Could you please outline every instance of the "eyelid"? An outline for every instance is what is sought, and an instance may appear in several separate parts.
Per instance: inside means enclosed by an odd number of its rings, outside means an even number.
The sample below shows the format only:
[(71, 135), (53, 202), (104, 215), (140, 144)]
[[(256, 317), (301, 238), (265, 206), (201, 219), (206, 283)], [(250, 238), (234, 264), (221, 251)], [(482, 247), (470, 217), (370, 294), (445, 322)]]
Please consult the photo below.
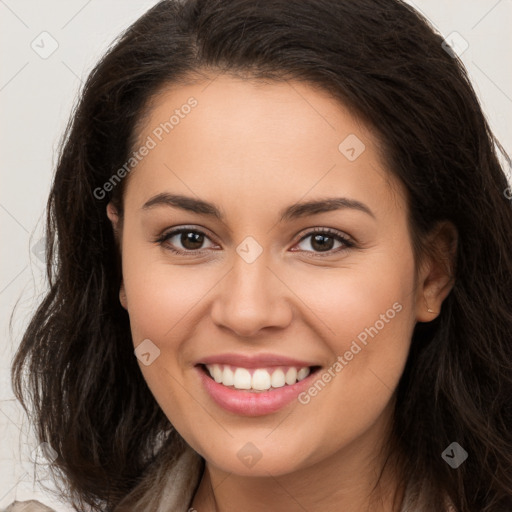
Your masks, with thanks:
[(320, 251), (298, 250), (292, 250), (292, 252), (300, 252), (307, 253), (313, 257), (326, 258), (330, 256), (337, 256), (350, 249), (357, 248), (356, 243), (352, 237), (337, 229), (324, 227), (314, 227), (312, 228), (308, 228), (296, 237), (294, 245), (296, 245), (304, 240), (317, 234), (323, 234), (330, 238), (332, 238), (342, 243), (342, 247), (338, 247), (337, 249), (330, 249), (326, 251)]
[(309, 227), (311, 228), (306, 228), (299, 233), (294, 240), (300, 241), (309, 236), (316, 233), (325, 233), (334, 236), (339, 237), (348, 242), (356, 243), (354, 239), (349, 235), (342, 231), (337, 229), (325, 227)]
[[(345, 246), (335, 250), (331, 249), (327, 251), (321, 252), (298, 250), (292, 252), (303, 252), (311, 254), (316, 257), (326, 257), (334, 255), (348, 249), (356, 247), (356, 241), (349, 235), (337, 229), (317, 226), (303, 229), (294, 239), (294, 245), (316, 234), (325, 234), (329, 237), (337, 239)], [(158, 243), (163, 246), (167, 240), (184, 232), (193, 232), (197, 234), (203, 235), (213, 243), (219, 245), (211, 238), (216, 238), (209, 234), (209, 230), (202, 227), (184, 225), (170, 229), (170, 231), (164, 232), (156, 238), (153, 242)], [(175, 254), (190, 256), (201, 255), (210, 248), (191, 250), (187, 250), (168, 248), (166, 249)]]
[[(214, 240), (215, 237), (210, 234), (209, 230), (201, 226), (189, 226), (185, 225), (172, 228), (165, 230), (153, 240), (154, 243), (158, 243), (163, 246), (166, 242), (169, 239), (184, 232), (192, 232), (203, 235), (210, 240), (214, 244), (218, 245)], [(173, 252), (181, 252), (189, 254), (199, 254), (209, 249), (204, 249), (190, 250), (184, 251), (180, 249), (175, 251), (172, 249), (167, 249)]]

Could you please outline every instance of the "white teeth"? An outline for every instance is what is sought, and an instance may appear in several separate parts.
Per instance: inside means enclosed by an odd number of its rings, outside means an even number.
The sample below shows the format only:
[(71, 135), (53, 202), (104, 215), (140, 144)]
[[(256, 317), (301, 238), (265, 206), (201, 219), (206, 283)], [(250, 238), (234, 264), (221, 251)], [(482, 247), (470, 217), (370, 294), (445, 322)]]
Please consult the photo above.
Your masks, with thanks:
[(301, 368), (297, 373), (297, 380), (300, 381), (307, 377), (308, 376), (310, 372), (310, 368), (308, 367), (304, 367), (306, 368)]
[(234, 385), (234, 373), (229, 366), (225, 366), (224, 368), (222, 382), (225, 386), (230, 386)]
[(246, 369), (242, 368), (237, 368), (234, 373), (234, 382), (233, 384), (236, 389), (251, 389), (251, 376), (250, 372)]
[(269, 372), (262, 369), (258, 369), (254, 371), (252, 378), (252, 388), (258, 390), (266, 390), (270, 389), (271, 385), (271, 378)]
[(296, 368), (290, 367), (286, 373), (285, 378), (286, 384), (291, 385), (295, 383), (297, 379), (297, 372)]
[(279, 388), (287, 385), (291, 385), (306, 378), (310, 373), (310, 367), (305, 367), (298, 369), (294, 367), (282, 368), (277, 368), (271, 373), (265, 369), (254, 369), (252, 376), (249, 370), (244, 368), (235, 368), (234, 370), (228, 365), (213, 364), (206, 366), (210, 374), (215, 381), (226, 386), (232, 386), (237, 389), (263, 391), (273, 388)]
[(282, 369), (276, 369), (272, 374), (271, 380), (271, 384), (273, 388), (277, 388), (281, 387), (285, 385), (285, 375)]
[(223, 372), (220, 366), (216, 364), (213, 367), (213, 375), (212, 375), (215, 381), (218, 383), (222, 382), (223, 378)]

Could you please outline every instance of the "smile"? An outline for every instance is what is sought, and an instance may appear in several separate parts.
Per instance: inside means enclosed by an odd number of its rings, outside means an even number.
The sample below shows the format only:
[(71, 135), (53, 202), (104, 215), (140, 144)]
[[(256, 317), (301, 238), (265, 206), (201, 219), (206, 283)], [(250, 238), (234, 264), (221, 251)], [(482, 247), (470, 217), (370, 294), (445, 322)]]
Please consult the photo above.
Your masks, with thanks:
[(251, 368), (235, 367), (231, 365), (226, 365), (214, 364), (212, 365), (205, 365), (210, 375), (216, 382), (225, 386), (240, 390), (266, 391), (292, 385), (304, 379), (310, 374), (311, 370), (308, 366), (300, 368), (295, 367), (259, 368)]
[(287, 405), (298, 401), (299, 394), (308, 388), (321, 366), (283, 366), (256, 368), (248, 368), (217, 363), (215, 364), (200, 364), (195, 367), (200, 380), (200, 384), (212, 402), (226, 411), (243, 416), (259, 416), (273, 413), (282, 409)]

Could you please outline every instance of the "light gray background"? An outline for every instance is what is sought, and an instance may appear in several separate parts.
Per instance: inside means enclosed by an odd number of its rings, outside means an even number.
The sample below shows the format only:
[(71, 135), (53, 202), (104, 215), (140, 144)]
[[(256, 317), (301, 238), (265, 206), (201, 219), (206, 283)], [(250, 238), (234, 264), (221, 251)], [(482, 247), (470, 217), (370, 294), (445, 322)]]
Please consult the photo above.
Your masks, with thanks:
[[(51, 488), (51, 483), (44, 481), (44, 465), (37, 481), (28, 462), (36, 445), (26, 417), (14, 398), (10, 383), (10, 363), (24, 327), (44, 289), (44, 273), (38, 244), (43, 234), (44, 211), (56, 157), (56, 150), (81, 83), (110, 43), (119, 33), (156, 2), (152, 0), (45, 0), (0, 0), (0, 38), (2, 49), (0, 60), (1, 156), (0, 218), (1, 234), (0, 299), (1, 303), (0, 388), (0, 509), (14, 500), (39, 499), (63, 512), (72, 509), (42, 493), (40, 481)], [(512, 111), (512, 39), (509, 34), (512, 23), (512, 0), (415, 0), (410, 2), (428, 17), (444, 36), (457, 32), (469, 43), (468, 49), (461, 55), (493, 130), (510, 155), (512, 145), (511, 129)], [(34, 51), (31, 44), (41, 53), (51, 49), (52, 37), (59, 46), (52, 55), (44, 59)], [(12, 336), (9, 331), (9, 316), (17, 300), (18, 309), (14, 319)], [(40, 36), (45, 30), (52, 36)]]

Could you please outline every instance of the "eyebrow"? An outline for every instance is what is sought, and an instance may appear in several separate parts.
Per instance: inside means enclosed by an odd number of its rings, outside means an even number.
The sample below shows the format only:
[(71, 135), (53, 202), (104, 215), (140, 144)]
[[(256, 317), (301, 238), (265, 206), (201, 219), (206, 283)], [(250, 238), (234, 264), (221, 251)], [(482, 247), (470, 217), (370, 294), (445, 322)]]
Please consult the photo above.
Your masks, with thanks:
[[(295, 219), (311, 215), (343, 209), (349, 209), (361, 211), (367, 214), (375, 219), (376, 217), (369, 207), (359, 201), (343, 197), (329, 197), (305, 202), (296, 203), (283, 209), (280, 213), (280, 217), (279, 222), (289, 221)], [(165, 206), (178, 208), (198, 214), (210, 216), (224, 223), (225, 219), (220, 209), (216, 204), (199, 199), (182, 195), (165, 193), (161, 193), (152, 197), (143, 205), (142, 210), (148, 210), (157, 206)]]

